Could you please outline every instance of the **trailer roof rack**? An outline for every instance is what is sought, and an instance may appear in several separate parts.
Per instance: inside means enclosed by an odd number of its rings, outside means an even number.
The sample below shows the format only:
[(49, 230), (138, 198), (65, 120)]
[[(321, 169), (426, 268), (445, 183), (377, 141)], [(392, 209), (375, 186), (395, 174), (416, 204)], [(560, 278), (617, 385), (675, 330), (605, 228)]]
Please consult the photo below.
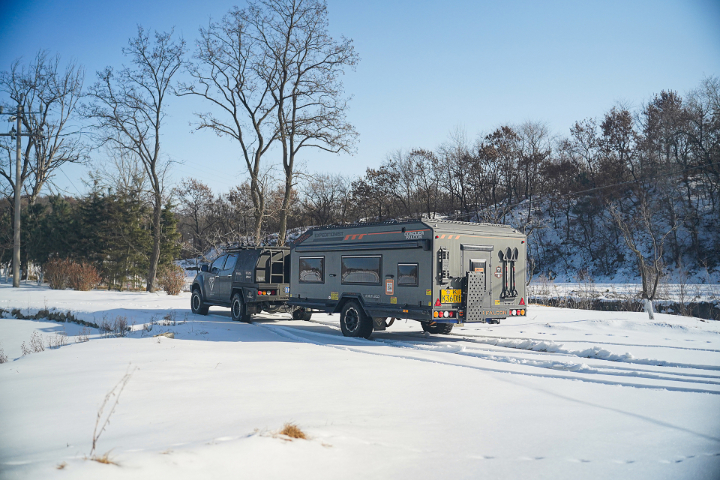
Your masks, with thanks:
[(433, 218), (424, 217), (420, 218), (405, 220), (391, 220), (380, 222), (363, 222), (340, 225), (332, 225), (311, 227), (308, 229), (313, 231), (324, 230), (339, 229), (353, 227), (365, 227), (385, 225), (399, 225), (415, 223), (419, 222), (432, 223), (452, 224), (478, 226), (491, 226), (512, 229), (514, 228), (508, 225), (488, 223), (470, 222)]

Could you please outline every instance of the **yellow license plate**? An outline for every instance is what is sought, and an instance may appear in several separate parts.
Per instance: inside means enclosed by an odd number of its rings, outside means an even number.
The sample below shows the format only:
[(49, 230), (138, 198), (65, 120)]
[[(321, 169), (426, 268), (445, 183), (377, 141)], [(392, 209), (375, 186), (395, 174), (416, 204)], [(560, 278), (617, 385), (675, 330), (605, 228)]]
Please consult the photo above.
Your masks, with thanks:
[(449, 290), (441, 290), (441, 303), (461, 303), (461, 289), (451, 289)]

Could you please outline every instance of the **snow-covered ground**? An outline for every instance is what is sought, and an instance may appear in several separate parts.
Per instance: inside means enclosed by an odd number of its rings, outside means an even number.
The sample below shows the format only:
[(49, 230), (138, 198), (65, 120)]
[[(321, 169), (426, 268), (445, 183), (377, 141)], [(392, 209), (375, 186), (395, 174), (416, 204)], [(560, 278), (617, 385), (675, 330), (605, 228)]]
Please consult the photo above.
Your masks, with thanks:
[[(644, 313), (588, 311), (529, 306), (529, 317), (504, 320), (500, 325), (470, 325), (454, 329), (451, 335), (425, 336), (416, 322), (397, 321), (387, 332), (376, 332), (371, 340), (343, 338), (335, 316), (315, 314), (310, 322), (293, 321), (283, 314), (257, 316), (252, 324), (232, 323), (227, 309), (212, 308), (208, 317), (189, 313), (189, 293), (175, 297), (149, 293), (52, 291), (45, 287), (0, 285), (0, 309), (19, 308), (25, 316), (47, 307), (74, 313), (78, 318), (98, 323), (124, 317), (133, 330), (126, 338), (105, 337), (92, 328), (87, 342), (76, 342), (84, 332), (78, 324), (4, 318), (0, 322), (0, 346), (9, 358), (0, 368), (0, 478), (284, 478), (567, 478), (720, 479), (720, 323), (657, 313), (654, 323)], [(105, 397), (127, 372), (133, 373), (96, 448), (117, 464), (103, 464), (88, 460), (96, 417)], [(47, 341), (64, 331), (68, 344), (23, 356), (20, 348), (36, 331)], [(295, 422), (310, 438), (292, 441), (276, 433), (287, 422)], [(152, 335), (172, 331), (175, 339)]]

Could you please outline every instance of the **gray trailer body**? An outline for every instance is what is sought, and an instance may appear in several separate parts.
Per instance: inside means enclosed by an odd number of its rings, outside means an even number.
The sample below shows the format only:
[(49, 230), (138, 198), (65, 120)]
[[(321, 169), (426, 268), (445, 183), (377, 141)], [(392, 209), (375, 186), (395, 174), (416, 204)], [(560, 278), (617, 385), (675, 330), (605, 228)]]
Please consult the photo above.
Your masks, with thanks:
[(485, 322), (517, 315), (525, 315), (526, 236), (508, 226), (424, 219), (415, 221), (316, 228), (306, 232), (292, 245), (289, 305), (332, 313), (342, 311), (344, 304), (351, 300), (360, 304), (366, 315), (375, 319), (375, 329), (383, 329), (377, 319), (404, 318), (427, 322), (448, 323)]

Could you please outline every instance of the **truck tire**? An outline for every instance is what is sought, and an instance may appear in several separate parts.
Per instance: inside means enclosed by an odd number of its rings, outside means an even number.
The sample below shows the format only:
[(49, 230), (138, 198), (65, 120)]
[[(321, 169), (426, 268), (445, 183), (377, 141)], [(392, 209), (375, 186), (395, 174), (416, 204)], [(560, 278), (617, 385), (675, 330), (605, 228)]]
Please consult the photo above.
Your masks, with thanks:
[(193, 314), (207, 315), (208, 313), (209, 306), (204, 303), (201, 292), (199, 288), (195, 288), (192, 290), (191, 301), (191, 310)]
[(454, 325), (451, 323), (422, 322), (421, 322), (422, 328), (424, 331), (433, 334), (449, 334), (452, 330)]
[(240, 293), (235, 293), (232, 298), (231, 305), (231, 315), (233, 321), (240, 321), (248, 323), (251, 319), (251, 315), (247, 313), (245, 302), (244, 302)]
[(358, 337), (369, 338), (373, 331), (373, 320), (365, 312), (356, 301), (348, 301), (343, 307), (340, 318), (341, 329), (344, 336), (349, 337)]
[(302, 320), (307, 321), (311, 319), (312, 313), (309, 309), (306, 309), (301, 307), (296, 309), (292, 311), (292, 316), (294, 320)]

